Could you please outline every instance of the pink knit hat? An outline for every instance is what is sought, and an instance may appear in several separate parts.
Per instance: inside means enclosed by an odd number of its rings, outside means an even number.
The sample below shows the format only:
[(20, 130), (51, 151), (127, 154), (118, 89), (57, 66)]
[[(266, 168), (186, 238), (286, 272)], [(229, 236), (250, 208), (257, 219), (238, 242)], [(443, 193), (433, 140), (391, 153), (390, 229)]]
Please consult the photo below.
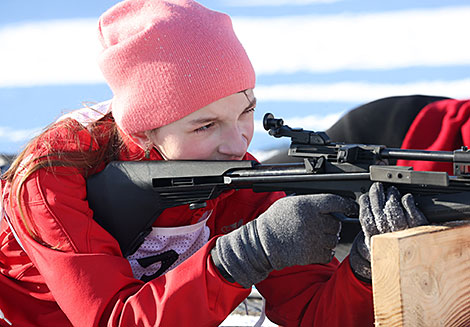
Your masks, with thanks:
[(230, 18), (225, 14), (211, 10), (191, 0), (126, 0), (114, 6), (101, 16), (99, 22), (99, 38), (104, 48), (99, 58), (99, 65), (114, 94), (112, 105), (112, 112), (118, 126), (125, 132), (129, 134), (153, 129), (173, 122), (221, 98), (255, 86), (255, 76), (254, 71), (245, 51), (234, 33)]

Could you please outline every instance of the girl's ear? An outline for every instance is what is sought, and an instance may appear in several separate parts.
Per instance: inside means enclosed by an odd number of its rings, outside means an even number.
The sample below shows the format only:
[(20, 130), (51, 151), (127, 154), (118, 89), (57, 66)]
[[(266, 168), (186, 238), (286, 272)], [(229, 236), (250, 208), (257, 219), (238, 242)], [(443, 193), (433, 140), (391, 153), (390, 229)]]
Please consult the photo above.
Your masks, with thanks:
[(150, 158), (150, 152), (154, 146), (152, 142), (148, 136), (148, 132), (137, 132), (131, 135), (134, 141), (135, 142), (144, 150), (145, 154), (145, 158)]
[(145, 150), (149, 145), (151, 142), (146, 133), (144, 132), (136, 132), (131, 135), (132, 139), (136, 142), (137, 142), (140, 147)]

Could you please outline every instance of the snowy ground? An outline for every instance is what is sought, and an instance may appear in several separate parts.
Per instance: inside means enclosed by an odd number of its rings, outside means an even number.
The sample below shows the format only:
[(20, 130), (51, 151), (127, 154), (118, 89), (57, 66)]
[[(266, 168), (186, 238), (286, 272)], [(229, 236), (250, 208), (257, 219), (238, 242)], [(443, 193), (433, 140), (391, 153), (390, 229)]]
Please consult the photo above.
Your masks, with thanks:
[[(251, 326), (255, 326), (259, 318), (259, 317), (250, 316), (244, 315), (237, 315), (233, 314), (235, 315), (230, 315), (222, 324), (221, 326)], [(261, 326), (271, 327), (272, 326), (278, 326), (266, 318), (262, 324)]]
[[(220, 326), (226, 327), (231, 326), (255, 326), (260, 319), (262, 312), (263, 300), (255, 288), (252, 292), (246, 301), (240, 304), (237, 308)], [(266, 317), (265, 318), (261, 325), (256, 326), (264, 326), (268, 327), (277, 325), (272, 322)]]

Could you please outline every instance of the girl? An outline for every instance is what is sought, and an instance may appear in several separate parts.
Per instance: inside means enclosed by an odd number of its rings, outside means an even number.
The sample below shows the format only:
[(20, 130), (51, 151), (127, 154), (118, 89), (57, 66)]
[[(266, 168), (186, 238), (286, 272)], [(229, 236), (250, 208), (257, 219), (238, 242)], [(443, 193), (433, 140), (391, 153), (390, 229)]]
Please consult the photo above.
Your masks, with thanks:
[(365, 326), (373, 323), (371, 285), (355, 278), (348, 260), (340, 264), (333, 256), (340, 225), (329, 213), (333, 211), (347, 213), (356, 209), (351, 202), (335, 195), (315, 195), (284, 198), (282, 193), (254, 193), (250, 190), (226, 192), (203, 208), (192, 210), (185, 206), (165, 210), (155, 221), (152, 231), (134, 253), (124, 257), (117, 241), (93, 219), (93, 213), (87, 202), (86, 179), (100, 171), (111, 161), (196, 159), (211, 160), (255, 160), (246, 151), (253, 135), (253, 123), (255, 75), (249, 59), (234, 33), (229, 16), (208, 9), (191, 0), (127, 0), (109, 9), (99, 20), (99, 37), (103, 47), (99, 60), (100, 67), (114, 95), (112, 100), (68, 114), (53, 124), (27, 146), (4, 176), (2, 183), (3, 215), (0, 238), (0, 307), (6, 319), (0, 321), (0, 325), (31, 326), (217, 326), (249, 293), (254, 283), (267, 300), (267, 316), (279, 325)]

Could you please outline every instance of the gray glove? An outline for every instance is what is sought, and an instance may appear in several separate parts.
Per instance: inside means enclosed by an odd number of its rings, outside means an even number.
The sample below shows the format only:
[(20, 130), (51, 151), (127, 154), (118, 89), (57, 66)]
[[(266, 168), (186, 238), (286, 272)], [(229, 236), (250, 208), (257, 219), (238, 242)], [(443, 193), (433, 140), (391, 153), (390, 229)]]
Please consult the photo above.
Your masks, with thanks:
[(377, 182), (372, 185), (368, 194), (363, 194), (359, 199), (360, 210), (359, 215), (362, 231), (355, 239), (352, 246), (349, 259), (353, 271), (359, 279), (370, 282), (371, 281), (370, 246), (370, 240), (372, 236), (385, 233), (402, 230), (409, 228), (429, 224), (426, 218), (416, 206), (412, 194), (407, 194), (402, 197), (397, 189), (393, 186), (389, 187), (385, 194), (383, 185)]
[(357, 205), (354, 201), (330, 194), (319, 194), (317, 195), (303, 195), (287, 197), (278, 200), (265, 212), (256, 219), (242, 226), (238, 229), (217, 239), (216, 245), (211, 252), (211, 256), (215, 265), (225, 278), (230, 281), (236, 281), (246, 289), (265, 279), (271, 270), (278, 270), (295, 265), (322, 264), (330, 262), (334, 255), (334, 249), (338, 243), (341, 226), (340, 222), (331, 215), (332, 212), (347, 214), (357, 213)]

